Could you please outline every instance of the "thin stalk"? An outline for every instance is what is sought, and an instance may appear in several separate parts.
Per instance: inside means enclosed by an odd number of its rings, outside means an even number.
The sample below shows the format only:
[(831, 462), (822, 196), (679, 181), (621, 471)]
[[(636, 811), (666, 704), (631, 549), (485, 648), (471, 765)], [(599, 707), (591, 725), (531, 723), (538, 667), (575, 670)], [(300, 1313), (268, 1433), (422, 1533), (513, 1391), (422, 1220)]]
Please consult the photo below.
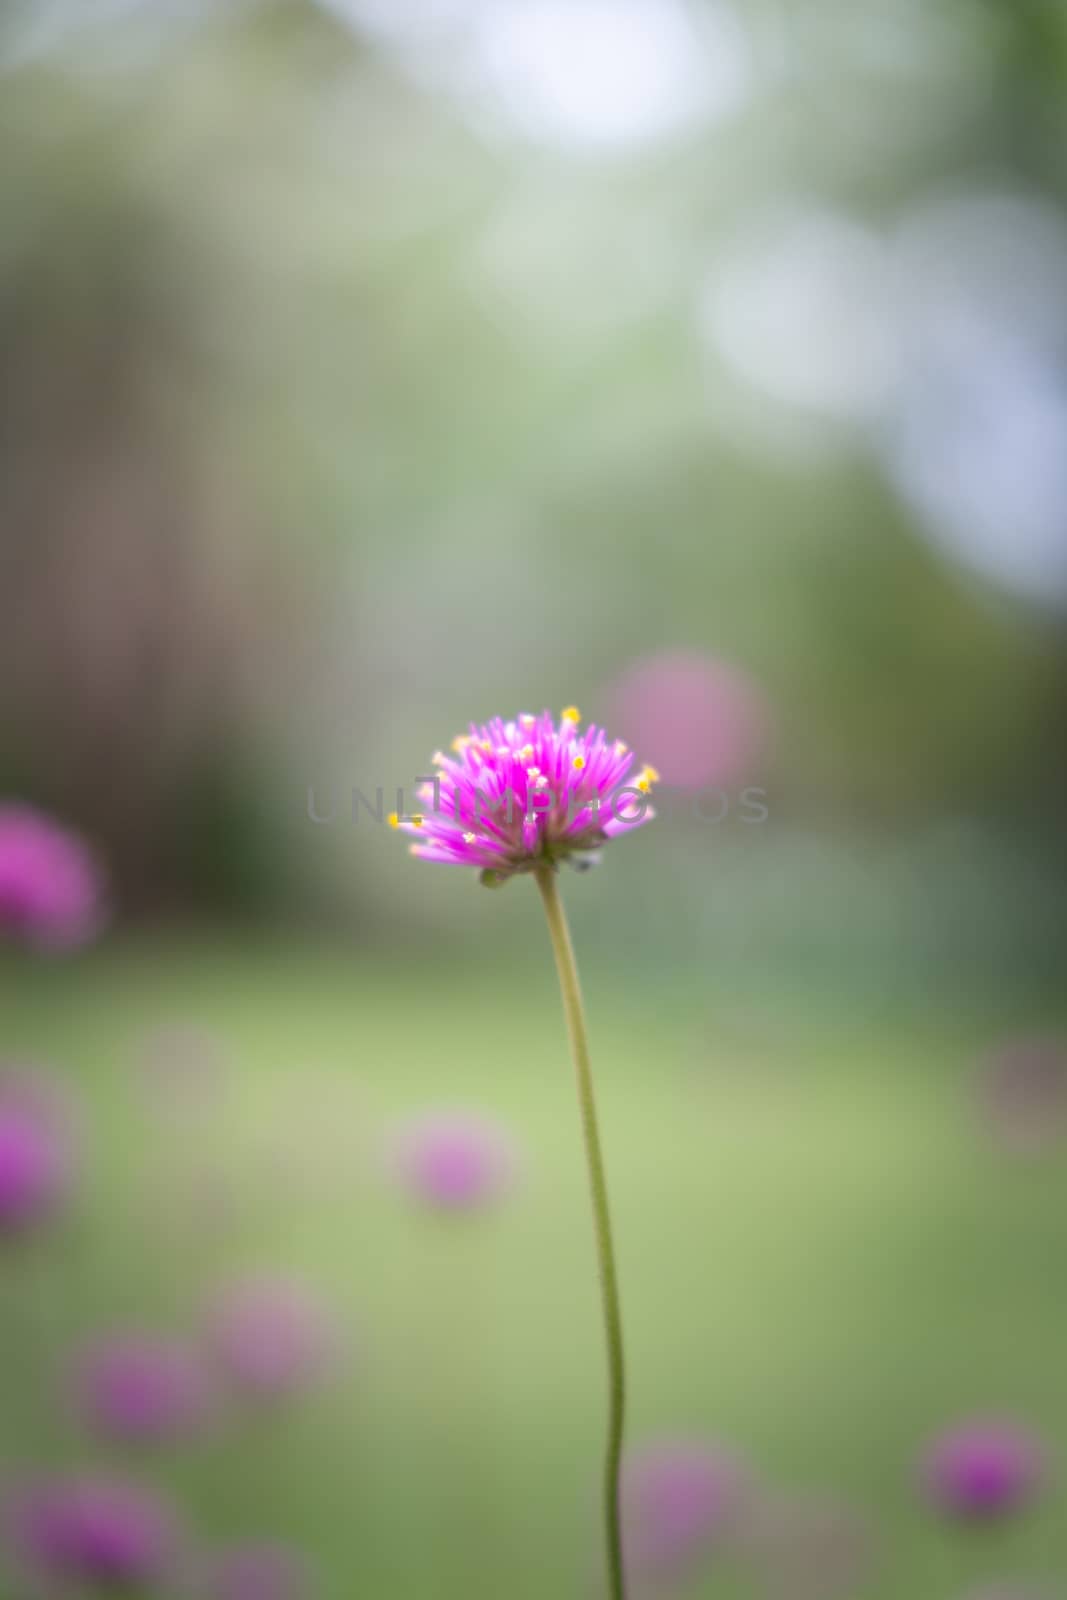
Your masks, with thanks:
[(620, 1478), (625, 1412), (625, 1376), (621, 1314), (605, 1172), (600, 1142), (583, 1004), (572, 942), (554, 868), (546, 865), (534, 873), (543, 901), (557, 969), (577, 1085), (593, 1213), (608, 1363), (609, 1391), (608, 1433), (604, 1467), (604, 1511), (610, 1600), (625, 1600), (620, 1504)]

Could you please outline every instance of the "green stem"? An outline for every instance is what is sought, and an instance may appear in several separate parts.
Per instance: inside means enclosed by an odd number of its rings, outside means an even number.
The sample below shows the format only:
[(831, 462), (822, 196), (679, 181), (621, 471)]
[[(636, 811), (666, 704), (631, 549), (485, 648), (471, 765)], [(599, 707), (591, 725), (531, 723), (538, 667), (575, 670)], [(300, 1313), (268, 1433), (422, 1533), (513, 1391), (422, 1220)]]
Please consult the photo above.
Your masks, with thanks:
[(625, 1379), (621, 1315), (604, 1164), (600, 1142), (583, 1004), (572, 942), (554, 867), (539, 867), (535, 873), (545, 910), (556, 964), (576, 1077), (593, 1212), (607, 1348), (609, 1383), (609, 1424), (604, 1473), (604, 1504), (610, 1600), (625, 1600), (620, 1511), (620, 1480), (625, 1408)]

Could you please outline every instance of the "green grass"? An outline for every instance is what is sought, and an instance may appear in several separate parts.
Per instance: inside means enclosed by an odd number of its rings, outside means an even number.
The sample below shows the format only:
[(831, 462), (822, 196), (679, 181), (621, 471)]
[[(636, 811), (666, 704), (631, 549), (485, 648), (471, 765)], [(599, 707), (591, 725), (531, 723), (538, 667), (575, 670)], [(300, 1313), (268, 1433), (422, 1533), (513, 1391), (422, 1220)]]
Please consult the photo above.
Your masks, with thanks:
[[(84, 1108), (82, 1202), (55, 1238), (2, 1260), (6, 1460), (48, 1461), (87, 1450), (61, 1401), (64, 1366), (79, 1338), (131, 1322), (199, 1325), (214, 1288), (238, 1269), (290, 1270), (317, 1286), (340, 1320), (343, 1360), (331, 1385), (277, 1415), (229, 1416), (205, 1439), (144, 1469), (179, 1494), (190, 1524), (209, 1539), (265, 1533), (306, 1545), (322, 1574), (324, 1600), (581, 1600), (595, 1592), (595, 1503), (604, 1403), (599, 1315), (574, 1095), (547, 947), (524, 968), (485, 970), (475, 951), (386, 963), (342, 947), (164, 936), (108, 945), (78, 963), (0, 971), (0, 1051), (10, 1059), (45, 1062), (75, 1083)], [(946, 1534), (923, 1510), (914, 1488), (915, 1455), (932, 1429), (971, 1411), (1012, 1412), (1040, 1427), (1054, 1447), (1067, 1437), (1063, 1352), (1067, 1297), (1062, 1245), (1067, 1169), (1058, 1154), (1013, 1160), (989, 1145), (973, 1114), (969, 1075), (985, 1032), (959, 1016), (887, 1021), (876, 1031), (824, 1004), (815, 1015), (691, 985), (614, 985), (598, 971), (587, 994), (619, 1248), (629, 1351), (632, 1439), (662, 1431), (706, 1433), (742, 1452), (770, 1487), (838, 1496), (873, 1523), (878, 1566), (861, 1593), (880, 1600), (948, 1600), (982, 1579), (1067, 1576), (1067, 1523), (1058, 1494), (1017, 1525), (966, 1536)], [(446, 1220), (415, 1215), (386, 1180), (383, 1147), (394, 1119), (432, 1104), (481, 1106), (512, 1124), (523, 1145), (523, 1183), (492, 1216)], [(150, 1031), (177, 1020), (209, 1028), (225, 1046), (228, 1067), (217, 1093), (164, 1109), (145, 1092), (140, 1063)], [(742, 1562), (706, 1571), (686, 1597), (761, 1594)]]

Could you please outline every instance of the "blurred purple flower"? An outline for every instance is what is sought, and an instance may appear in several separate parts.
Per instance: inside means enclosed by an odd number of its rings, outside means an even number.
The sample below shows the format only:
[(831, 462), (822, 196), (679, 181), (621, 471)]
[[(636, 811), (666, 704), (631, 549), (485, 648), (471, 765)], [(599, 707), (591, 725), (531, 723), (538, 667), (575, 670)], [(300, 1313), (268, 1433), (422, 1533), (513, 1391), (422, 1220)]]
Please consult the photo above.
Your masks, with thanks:
[(176, 1339), (129, 1334), (112, 1338), (87, 1353), (80, 1361), (77, 1379), (80, 1401), (92, 1428), (105, 1436), (133, 1443), (158, 1443), (187, 1432), (203, 1417), (207, 1402), (207, 1380), (194, 1353)]
[(8, 1070), (0, 1071), (0, 1235), (22, 1232), (51, 1214), (68, 1189), (72, 1163), (69, 1128), (57, 1096), (47, 1086), (30, 1075)]
[(162, 1501), (133, 1483), (119, 1479), (80, 1477), (49, 1482), (20, 1495), (13, 1511), (13, 1534), (20, 1556), (30, 1570), (41, 1577), (95, 1589), (119, 1591), (156, 1582), (167, 1569), (176, 1546), (176, 1528), (171, 1511)]
[(866, 1523), (849, 1507), (823, 1495), (807, 1494), (795, 1496), (772, 1496), (754, 1507), (746, 1529), (746, 1544), (768, 1594), (794, 1600), (831, 1600), (856, 1593), (873, 1562), (872, 1539)]
[(935, 1507), (952, 1517), (973, 1521), (984, 1521), (1005, 1516), (1025, 1506), (1039, 1492), (1046, 1469), (1045, 1453), (1034, 1436), (1016, 1424), (992, 1421), (973, 1421), (944, 1433), (929, 1446), (923, 1465), (923, 1480), (927, 1495)]
[(205, 1584), (205, 1600), (306, 1600), (311, 1593), (311, 1584), (306, 1563), (298, 1552), (274, 1542), (250, 1543), (232, 1545), (209, 1559)]
[(764, 748), (768, 729), (767, 707), (759, 690), (741, 671), (697, 650), (672, 650), (640, 659), (619, 678), (612, 695), (614, 718), (627, 729), (632, 740), (658, 768), (665, 784), (687, 789), (738, 782), (752, 772)]
[(333, 1351), (334, 1333), (321, 1306), (293, 1281), (252, 1280), (231, 1288), (217, 1309), (213, 1326), (213, 1346), (227, 1376), (238, 1389), (263, 1398), (279, 1398), (302, 1388), (320, 1376)]
[(735, 1532), (749, 1491), (749, 1474), (735, 1457), (719, 1448), (693, 1439), (655, 1440), (626, 1452), (620, 1489), (626, 1561), (636, 1575), (674, 1577), (688, 1573), (692, 1566)]
[(103, 922), (104, 900), (103, 875), (93, 855), (80, 839), (40, 813), (20, 803), (0, 802), (0, 938), (6, 936), (43, 949), (60, 949), (81, 944), (98, 932)]
[(1067, 1042), (1052, 1038), (1029, 1038), (1010, 1042), (997, 1051), (983, 1071), (980, 1082), (980, 1094), (983, 1111), (996, 1136), (1007, 1145), (1019, 1149), (1033, 1149), (1067, 1133)]
[(470, 1112), (453, 1111), (427, 1114), (410, 1123), (399, 1137), (397, 1146), (398, 1168), (402, 1181), (420, 1202), (443, 1211), (469, 1211), (486, 1205), (499, 1197), (513, 1179), (516, 1161), (511, 1140), (500, 1126), (487, 1118)]

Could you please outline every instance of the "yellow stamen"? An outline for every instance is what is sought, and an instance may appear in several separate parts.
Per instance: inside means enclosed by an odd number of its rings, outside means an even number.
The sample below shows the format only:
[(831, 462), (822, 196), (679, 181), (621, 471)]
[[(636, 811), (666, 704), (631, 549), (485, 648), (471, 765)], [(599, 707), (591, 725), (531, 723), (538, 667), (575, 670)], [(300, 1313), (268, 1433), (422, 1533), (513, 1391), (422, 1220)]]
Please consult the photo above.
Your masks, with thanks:
[(532, 744), (528, 743), (517, 752), (518, 758), (524, 761), (529, 761), (532, 757), (534, 753), (534, 748)]
[(390, 827), (394, 829), (399, 828), (399, 818), (398, 814), (394, 812), (389, 814), (387, 820)]
[(535, 725), (536, 719), (532, 714), (526, 713), (520, 714), (519, 721), (523, 727), (529, 729)]
[(626, 753), (629, 747), (625, 742), (620, 739), (615, 742), (614, 748), (616, 756), (620, 756)]
[(466, 735), (459, 735), (452, 741), (451, 748), (455, 751), (460, 753), (466, 749), (473, 741), (471, 737)]
[(480, 748), (484, 751), (489, 752), (492, 750), (492, 744), (490, 739), (486, 739), (481, 742)]
[(654, 767), (646, 765), (642, 770), (636, 781), (637, 788), (645, 793), (649, 792), (652, 785), (660, 780), (660, 775)]
[(575, 770), (581, 771), (586, 766), (585, 758), (581, 754), (574, 757), (572, 764)]
[(416, 813), (411, 816), (410, 820), (413, 826), (420, 829), (424, 824), (424, 816)]
[(434, 752), (431, 758), (431, 763), (435, 765), (443, 765), (446, 759), (444, 753), (438, 750)]
[(561, 716), (561, 720), (566, 722), (579, 723), (581, 719), (581, 715), (579, 709), (574, 706), (570, 706), (563, 709)]
[(465, 843), (470, 844), (476, 842), (476, 833), (467, 831), (469, 832), (464, 832), (462, 836)]

